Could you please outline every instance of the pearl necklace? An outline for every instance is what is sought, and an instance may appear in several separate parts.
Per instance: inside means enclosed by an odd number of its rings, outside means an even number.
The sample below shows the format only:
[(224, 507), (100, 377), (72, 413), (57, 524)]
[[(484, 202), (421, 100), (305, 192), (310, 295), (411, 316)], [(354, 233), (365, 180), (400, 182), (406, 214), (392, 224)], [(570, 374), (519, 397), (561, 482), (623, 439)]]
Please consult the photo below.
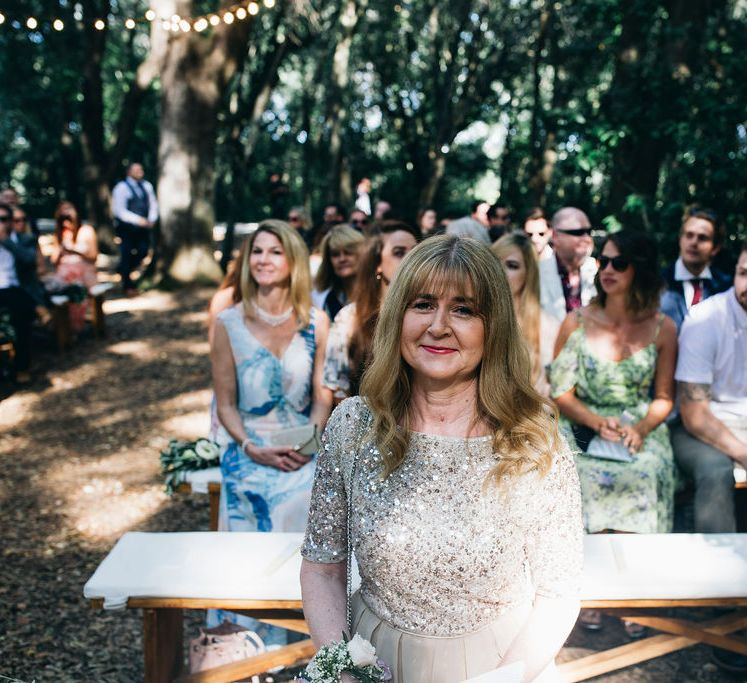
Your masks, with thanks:
[(276, 315), (269, 313), (263, 309), (253, 300), (252, 304), (254, 311), (260, 320), (272, 327), (277, 327), (288, 321), (294, 313), (294, 309), (292, 306), (282, 313), (278, 315)]

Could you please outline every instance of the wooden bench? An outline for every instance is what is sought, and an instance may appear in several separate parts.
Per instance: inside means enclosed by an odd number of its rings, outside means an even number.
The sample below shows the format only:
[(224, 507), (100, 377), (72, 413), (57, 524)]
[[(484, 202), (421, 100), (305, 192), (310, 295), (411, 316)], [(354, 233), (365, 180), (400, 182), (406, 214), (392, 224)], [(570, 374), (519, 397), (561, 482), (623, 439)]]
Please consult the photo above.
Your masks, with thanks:
[(208, 494), (209, 498), (210, 514), (210, 530), (215, 531), (218, 529), (219, 507), (221, 483), (222, 477), (220, 467), (215, 467), (186, 473), (184, 481), (178, 485), (176, 489), (178, 493), (190, 495), (194, 493), (201, 494)]
[[(73, 334), (70, 323), (69, 298), (64, 295), (54, 295), (50, 297), (52, 321), (57, 348), (61, 352), (72, 347)], [(103, 308), (106, 292), (113, 288), (112, 283), (99, 283), (89, 288), (90, 316), (94, 337), (101, 338), (106, 335), (105, 313)]]
[[(314, 653), (309, 640), (275, 651), (270, 666), (267, 654), (194, 675), (183, 675), (182, 613), (184, 609), (225, 608), (303, 633), (309, 632), (302, 617), (299, 575), (301, 534), (199, 532), (163, 534), (125, 533), (85, 586), (84, 594), (96, 608), (143, 608), (145, 677), (146, 683), (176, 681), (220, 683), (237, 680), (266, 671), (271, 665), (292, 665)], [(747, 625), (747, 593), (747, 536), (736, 534), (665, 534), (661, 535), (594, 535), (585, 537), (585, 565), (581, 596), (583, 607), (602, 609), (662, 632), (656, 635), (558, 665), (561, 679), (569, 683), (585, 680), (703, 642), (747, 655), (747, 640), (729, 635)], [(737, 609), (735, 613), (701, 622), (661, 615), (661, 609), (727, 607)]]

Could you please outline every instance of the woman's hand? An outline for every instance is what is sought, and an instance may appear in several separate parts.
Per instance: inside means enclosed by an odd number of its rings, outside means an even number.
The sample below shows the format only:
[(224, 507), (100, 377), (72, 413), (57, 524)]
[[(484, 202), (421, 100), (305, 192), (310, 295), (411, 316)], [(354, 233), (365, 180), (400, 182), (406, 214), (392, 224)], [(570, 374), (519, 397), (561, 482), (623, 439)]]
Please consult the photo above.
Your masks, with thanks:
[(605, 418), (601, 418), (596, 428), (596, 430), (602, 438), (611, 441), (619, 441), (621, 436), (620, 431), (620, 425), (617, 419), (612, 417)]
[(262, 447), (256, 446), (249, 444), (246, 448), (245, 453), (253, 460), (259, 464), (273, 467), (282, 471), (288, 472), (298, 470), (310, 461), (312, 457), (303, 455), (286, 447)]
[(645, 437), (644, 436), (637, 425), (624, 425), (619, 428), (620, 438), (623, 440), (623, 444), (628, 448), (631, 453), (637, 453), (641, 446)]

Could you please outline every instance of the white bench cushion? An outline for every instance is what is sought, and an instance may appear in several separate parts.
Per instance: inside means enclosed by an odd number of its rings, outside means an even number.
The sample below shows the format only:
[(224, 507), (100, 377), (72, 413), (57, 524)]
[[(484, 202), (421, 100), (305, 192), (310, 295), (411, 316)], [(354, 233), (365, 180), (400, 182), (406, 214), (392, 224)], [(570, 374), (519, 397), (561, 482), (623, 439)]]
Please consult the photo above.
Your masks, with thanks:
[[(104, 598), (106, 608), (125, 607), (128, 597), (191, 598), (235, 600), (301, 600), (299, 579), (302, 533), (232, 533), (228, 532), (142, 533), (130, 532), (122, 537), (85, 585), (84, 594), (86, 598)], [(585, 541), (585, 564), (581, 595), (584, 600), (747, 598), (747, 536), (740, 534), (671, 534), (649, 535), (613, 534), (586, 536)]]
[(222, 480), (222, 476), (220, 466), (201, 470), (185, 472), (183, 481), (190, 484), (193, 493), (208, 494), (208, 484), (213, 482), (220, 483)]

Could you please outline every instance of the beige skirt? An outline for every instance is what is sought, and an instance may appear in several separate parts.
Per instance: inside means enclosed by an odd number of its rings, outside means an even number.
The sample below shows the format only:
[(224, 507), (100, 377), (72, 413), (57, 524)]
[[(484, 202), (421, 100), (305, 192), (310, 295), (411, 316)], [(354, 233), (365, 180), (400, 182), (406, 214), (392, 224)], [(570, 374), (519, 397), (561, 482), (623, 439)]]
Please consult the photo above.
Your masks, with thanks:
[[(401, 630), (375, 616), (357, 591), (351, 598), (353, 630), (375, 646), (377, 655), (391, 667), (394, 683), (460, 683), (465, 680), (496, 669), (500, 664), (507, 649), (525, 622), (531, 610), (531, 605), (523, 605), (503, 615), (490, 624), (475, 632), (451, 637), (430, 636)], [(559, 680), (553, 664), (534, 680), (538, 683), (548, 683)]]

